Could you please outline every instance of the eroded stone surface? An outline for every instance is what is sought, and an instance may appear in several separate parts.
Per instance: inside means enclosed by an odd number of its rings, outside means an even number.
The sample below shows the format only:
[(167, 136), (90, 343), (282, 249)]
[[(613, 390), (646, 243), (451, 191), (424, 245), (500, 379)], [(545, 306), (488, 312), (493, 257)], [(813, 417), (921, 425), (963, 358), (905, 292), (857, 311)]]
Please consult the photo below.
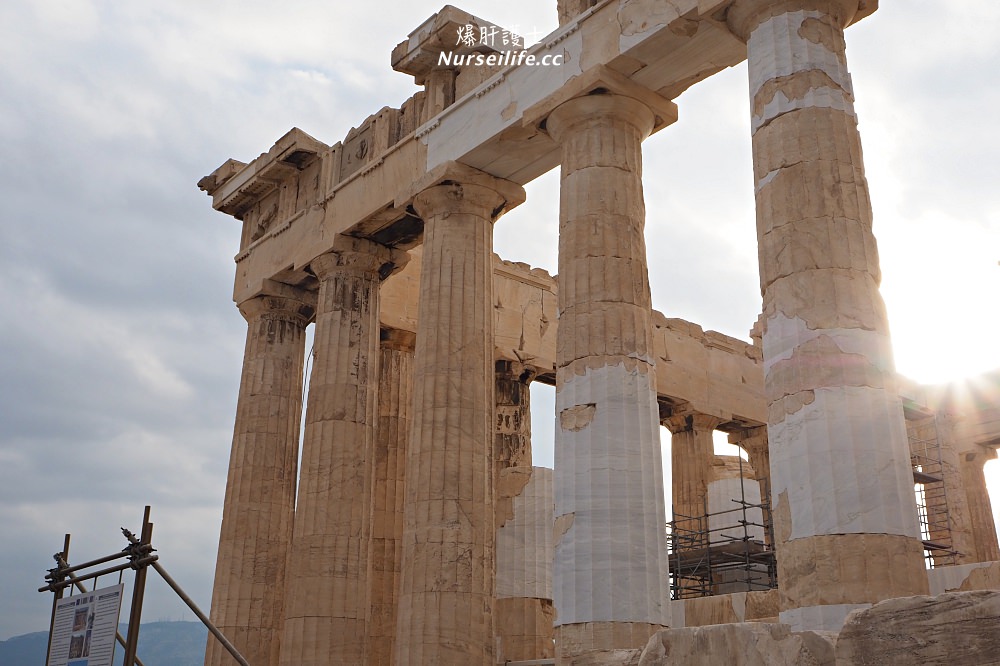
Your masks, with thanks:
[(645, 220), (641, 175), (641, 142), (652, 130), (656, 118), (650, 108), (635, 99), (614, 93), (574, 98), (557, 107), (548, 118), (548, 130), (562, 150), (559, 249), (559, 326), (556, 354), (556, 407), (559, 419), (556, 435), (556, 519), (573, 514), (574, 519), (555, 544), (554, 597), (557, 609), (559, 664), (602, 650), (638, 648), (646, 638), (635, 634), (634, 627), (665, 624), (666, 540), (662, 532), (665, 524), (649, 288), (643, 232)]
[(373, 461), (373, 476), (370, 563), (371, 570), (368, 615), (368, 641), (367, 658), (369, 666), (390, 666), (394, 649), (401, 564), (403, 511), (405, 483), (404, 462), (412, 415), (412, 371), (414, 336), (408, 332), (382, 330), (381, 335), (378, 396), (378, 416)]
[[(850, 75), (847, 68), (843, 30), (860, 7), (853, 0), (784, 2), (738, 0), (727, 14), (732, 29), (747, 39), (760, 272), (764, 306), (762, 333), (766, 393), (769, 404), (768, 447), (782, 606), (781, 619), (796, 628), (838, 630), (847, 612), (882, 598), (926, 592), (906, 432), (896, 384), (884, 307), (878, 288), (880, 274)], [(889, 565), (885, 576), (873, 572)]]
[(494, 660), (495, 492), (495, 374), (492, 317), (492, 224), (506, 203), (502, 191), (524, 192), (510, 183), (495, 181), (493, 186), (454, 183), (432, 187), (417, 196), (414, 207), (425, 223), (419, 321), (413, 371), (413, 427), (406, 454), (406, 500), (403, 514), (403, 549), (395, 664), (486, 664)]
[(320, 666), (329, 662), (358, 663), (365, 654), (368, 588), (368, 562), (370, 531), (371, 484), (377, 400), (379, 340), (378, 305), (379, 268), (390, 258), (390, 250), (368, 240), (339, 238), (336, 251), (315, 258), (311, 267), (320, 282), (314, 341), (315, 349), (303, 438), (301, 470), (292, 543), (289, 552), (285, 622), (280, 661), (284, 666)]
[(679, 664), (686, 666), (826, 666), (834, 666), (835, 660), (833, 640), (834, 636), (812, 631), (794, 633), (785, 625), (761, 623), (742, 623), (662, 630), (650, 638), (642, 654), (637, 666), (673, 666)]
[[(284, 296), (260, 296), (240, 305), (248, 324), (247, 336), (212, 600), (212, 619), (251, 663), (272, 666), (277, 665), (284, 617), (286, 554), (292, 535), (299, 428), (301, 411), (305, 329), (315, 310), (315, 297), (307, 292), (287, 289)], [(214, 666), (228, 664), (231, 658), (216, 640), (207, 642), (205, 663)]]
[(976, 591), (943, 594), (935, 597), (925, 596), (892, 599), (878, 603), (869, 609), (853, 612), (847, 619), (836, 645), (836, 666), (951, 666), (959, 664), (966, 666), (982, 666), (1000, 664), (1000, 592)]

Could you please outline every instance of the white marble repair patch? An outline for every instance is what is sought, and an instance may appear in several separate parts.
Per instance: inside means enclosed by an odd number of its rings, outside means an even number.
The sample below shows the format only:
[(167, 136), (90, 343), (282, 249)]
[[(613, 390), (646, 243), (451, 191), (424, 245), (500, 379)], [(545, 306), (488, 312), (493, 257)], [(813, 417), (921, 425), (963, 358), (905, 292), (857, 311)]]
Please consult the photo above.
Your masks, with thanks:
[(802, 345), (821, 336), (831, 339), (844, 353), (862, 355), (875, 367), (890, 376), (896, 375), (890, 336), (878, 332), (856, 328), (811, 329), (803, 319), (797, 317), (791, 318), (779, 312), (768, 318), (766, 331), (762, 339), (764, 376), (766, 377), (776, 362), (790, 359), (794, 351)]
[(908, 443), (901, 403), (897, 395), (884, 389), (865, 387), (835, 387), (815, 390), (815, 400), (785, 418), (784, 422), (768, 426), (773, 507), (779, 511), (779, 498), (787, 502), (791, 517), (791, 539), (838, 534), (885, 534), (920, 538)]
[(686, 627), (686, 622), (685, 601), (682, 599), (675, 600), (669, 599), (666, 603), (667, 610), (666, 613), (667, 625), (671, 628), (682, 628)]
[[(778, 91), (771, 101), (767, 103), (759, 115), (753, 114), (751, 121), (751, 134), (755, 133), (762, 127), (781, 115), (792, 111), (810, 108), (828, 108), (841, 111), (857, 120), (853, 102), (840, 88), (826, 87), (811, 88), (803, 97), (792, 100), (788, 99), (783, 92)], [(758, 190), (762, 187), (758, 184)]]
[(779, 622), (789, 625), (793, 632), (810, 631), (829, 631), (839, 633), (843, 627), (847, 617), (852, 611), (870, 608), (872, 604), (844, 604), (840, 605), (832, 605), (803, 607), (779, 612)]
[(552, 576), (554, 503), (553, 470), (534, 466), (529, 482), (513, 501), (514, 518), (510, 519), (497, 531), (496, 544), (496, 598), (513, 598), (517, 597), (552, 599)]
[[(557, 625), (590, 622), (640, 622), (666, 625), (667, 565), (664, 500), (655, 376), (651, 367), (630, 370), (621, 364), (590, 369), (565, 381), (556, 394), (555, 497), (557, 531), (553, 572)], [(560, 411), (593, 404), (593, 418), (584, 427), (563, 431), (558, 418)], [(559, 535), (559, 526), (572, 518), (566, 533)]]
[(801, 37), (798, 32), (802, 22), (810, 18), (822, 18), (824, 14), (814, 11), (796, 11), (775, 16), (763, 22), (753, 32), (748, 42), (748, 53), (753, 54), (749, 60), (750, 104), (766, 81), (810, 70), (819, 70), (824, 72), (853, 99), (854, 94), (851, 77), (844, 62), (824, 45)]
[(775, 169), (769, 172), (763, 177), (755, 183), (755, 194), (759, 193), (764, 187), (768, 184), (780, 173), (782, 169), (778, 168), (780, 169)]
[(937, 567), (927, 570), (929, 589), (929, 595), (934, 596), (949, 592), (958, 591), (973, 571), (977, 569), (990, 567), (993, 563), (989, 562), (981, 562), (971, 564)]

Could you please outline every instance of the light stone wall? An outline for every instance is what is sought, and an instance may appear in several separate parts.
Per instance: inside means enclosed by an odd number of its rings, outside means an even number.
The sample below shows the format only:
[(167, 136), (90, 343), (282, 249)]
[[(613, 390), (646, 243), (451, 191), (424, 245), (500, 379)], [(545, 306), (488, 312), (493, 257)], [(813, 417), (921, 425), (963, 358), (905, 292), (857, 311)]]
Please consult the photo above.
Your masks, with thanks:
[(939, 567), (927, 570), (930, 592), (932, 596), (948, 592), (983, 590), (1000, 590), (1000, 562), (982, 562), (973, 564)]

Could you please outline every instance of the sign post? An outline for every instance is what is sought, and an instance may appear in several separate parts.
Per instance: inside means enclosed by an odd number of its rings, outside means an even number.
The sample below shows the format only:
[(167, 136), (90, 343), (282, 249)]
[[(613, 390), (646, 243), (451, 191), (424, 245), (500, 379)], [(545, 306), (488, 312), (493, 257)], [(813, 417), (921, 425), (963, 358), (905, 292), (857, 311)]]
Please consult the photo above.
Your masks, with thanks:
[(117, 629), (124, 586), (120, 584), (57, 600), (50, 638), (50, 645), (47, 662), (49, 666), (112, 666)]

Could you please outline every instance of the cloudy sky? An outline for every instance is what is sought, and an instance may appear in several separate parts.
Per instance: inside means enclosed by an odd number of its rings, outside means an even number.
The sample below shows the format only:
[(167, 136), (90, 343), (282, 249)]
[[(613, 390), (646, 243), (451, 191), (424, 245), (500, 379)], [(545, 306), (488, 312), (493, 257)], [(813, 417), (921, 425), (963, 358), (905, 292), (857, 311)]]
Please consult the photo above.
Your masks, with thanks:
[[(73, 532), (72, 560), (90, 559), (121, 548), (120, 525), (137, 530), (144, 504), (153, 505), (154, 539), (164, 565), (207, 611), (246, 325), (230, 300), (240, 223), (214, 211), (195, 183), (229, 157), (250, 161), (294, 125), (330, 144), (383, 105), (397, 105), (415, 91), (412, 79), (389, 68), (389, 51), (439, 6), (407, 0), (377, 2), (190, 0), (154, 3), (83, 0), (8, 0), (0, 4), (0, 555), (0, 638), (47, 628), (50, 597), (35, 592), (65, 532)], [(898, 368), (920, 382), (946, 382), (1000, 366), (1000, 197), (995, 116), (1000, 100), (1000, 3), (989, 0), (942, 4), (928, 0), (884, 1), (882, 10), (849, 31), (848, 38)], [(744, 339), (759, 310), (745, 67), (723, 72), (678, 98), (681, 120), (645, 144), (647, 229), (654, 305), (663, 312)], [(556, 270), (557, 181), (551, 173), (528, 186), (529, 202), (497, 224), (496, 247), (501, 256)], [(555, 28), (554, 0), (466, 1), (463, 9), (526, 34)], [(194, 619), (153, 576), (143, 619)], [(544, 451), (552, 432), (548, 413), (536, 425), (536, 449)], [(552, 404), (541, 391), (536, 405)]]

